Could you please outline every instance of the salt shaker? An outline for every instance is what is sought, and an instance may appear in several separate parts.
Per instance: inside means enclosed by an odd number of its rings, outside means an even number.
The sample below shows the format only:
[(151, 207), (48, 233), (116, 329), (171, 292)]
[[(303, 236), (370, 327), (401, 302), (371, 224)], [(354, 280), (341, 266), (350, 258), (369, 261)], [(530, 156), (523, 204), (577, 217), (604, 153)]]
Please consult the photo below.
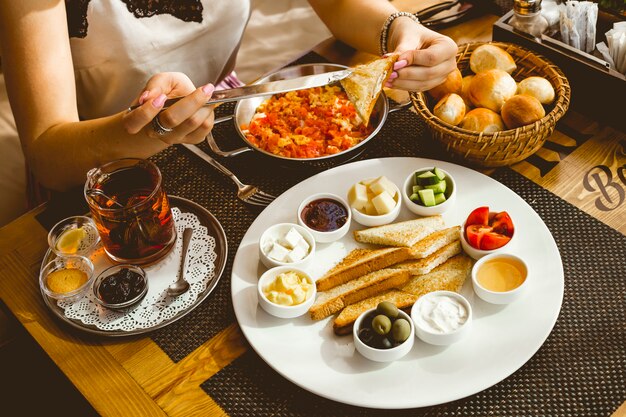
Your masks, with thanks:
[(538, 38), (548, 29), (549, 25), (547, 20), (541, 13), (541, 0), (514, 0), (514, 15), (509, 22), (511, 26), (523, 32), (529, 33), (531, 35)]

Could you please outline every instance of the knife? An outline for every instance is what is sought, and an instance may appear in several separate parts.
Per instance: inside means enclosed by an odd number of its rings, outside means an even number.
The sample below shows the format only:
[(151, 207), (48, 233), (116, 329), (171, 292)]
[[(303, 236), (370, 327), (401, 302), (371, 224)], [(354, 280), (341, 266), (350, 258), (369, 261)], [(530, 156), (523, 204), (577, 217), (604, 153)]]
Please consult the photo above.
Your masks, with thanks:
[[(258, 84), (253, 84), (241, 87), (230, 89), (215, 91), (212, 96), (205, 104), (205, 106), (221, 103), (240, 100), (245, 98), (249, 98), (275, 94), (327, 85), (342, 80), (353, 72), (349, 69), (312, 75)], [(166, 109), (184, 97), (176, 97), (165, 100), (162, 110)], [(140, 105), (134, 105), (129, 108), (130, 112)]]

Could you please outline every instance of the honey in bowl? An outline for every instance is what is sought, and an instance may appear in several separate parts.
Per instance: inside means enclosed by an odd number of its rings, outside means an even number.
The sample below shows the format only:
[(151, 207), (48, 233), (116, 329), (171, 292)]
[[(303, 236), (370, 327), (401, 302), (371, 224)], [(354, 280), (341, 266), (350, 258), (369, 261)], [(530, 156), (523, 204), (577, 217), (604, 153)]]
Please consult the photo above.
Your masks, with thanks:
[(72, 268), (66, 268), (53, 271), (46, 277), (46, 284), (51, 291), (61, 294), (77, 290), (87, 282), (88, 278), (87, 274), (80, 269)]
[(527, 269), (523, 263), (516, 259), (505, 257), (497, 257), (482, 264), (479, 269), (476, 277), (479, 284), (484, 288), (490, 291), (497, 292), (506, 292), (514, 290), (523, 284), (527, 277)]

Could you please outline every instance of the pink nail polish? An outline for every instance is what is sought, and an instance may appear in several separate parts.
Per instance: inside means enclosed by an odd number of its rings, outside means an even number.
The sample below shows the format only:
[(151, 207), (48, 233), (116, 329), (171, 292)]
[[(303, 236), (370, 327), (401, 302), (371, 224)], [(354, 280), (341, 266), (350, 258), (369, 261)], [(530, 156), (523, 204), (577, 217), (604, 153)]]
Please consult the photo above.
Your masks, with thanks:
[(147, 99), (150, 94), (150, 92), (151, 91), (147, 90), (143, 92), (138, 101), (140, 105), (144, 104), (145, 100)]
[(206, 85), (202, 87), (202, 91), (203, 91), (205, 95), (210, 96), (214, 92), (215, 88), (213, 84), (206, 84)]
[(398, 77), (398, 73), (394, 71), (394, 72), (391, 73), (389, 77), (390, 80), (396, 79)]
[(408, 65), (408, 61), (406, 60), (400, 60), (395, 63), (393, 69), (396, 70), (402, 69)]
[(152, 103), (153, 107), (158, 108), (162, 107), (164, 104), (167, 97), (165, 94), (162, 94), (160, 95), (152, 101)]

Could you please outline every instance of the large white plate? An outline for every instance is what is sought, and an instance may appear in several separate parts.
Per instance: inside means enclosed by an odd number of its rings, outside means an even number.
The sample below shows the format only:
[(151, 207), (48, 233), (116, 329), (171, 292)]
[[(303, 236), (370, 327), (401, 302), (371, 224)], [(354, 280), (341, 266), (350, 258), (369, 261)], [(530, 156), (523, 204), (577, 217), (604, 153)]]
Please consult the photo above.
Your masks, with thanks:
[[(303, 388), (318, 395), (347, 404), (382, 409), (410, 408), (435, 405), (459, 399), (486, 389), (512, 374), (531, 358), (544, 342), (555, 324), (562, 303), (564, 283), (563, 268), (557, 246), (547, 227), (533, 209), (514, 192), (487, 176), (454, 164), (418, 158), (386, 158), (356, 162), (325, 171), (298, 184), (283, 194), (260, 214), (242, 240), (235, 257), (232, 274), (232, 299), (236, 316), (243, 333), (260, 357), (284, 377)], [(331, 318), (314, 323), (307, 315), (296, 319), (280, 319), (272, 317), (258, 306), (256, 290), (257, 279), (265, 269), (258, 259), (258, 238), (267, 227), (280, 222), (297, 222), (296, 208), (305, 197), (318, 192), (330, 192), (345, 196), (350, 186), (361, 179), (385, 175), (400, 187), (407, 175), (415, 170), (426, 166), (438, 166), (449, 172), (456, 180), (458, 191), (456, 205), (443, 217), (447, 225), (459, 225), (474, 208), (485, 205), (496, 211), (505, 210), (512, 216), (516, 229), (516, 245), (509, 250), (522, 256), (529, 265), (529, 285), (523, 298), (508, 306), (496, 306), (484, 302), (474, 295), (470, 278), (466, 282), (462, 291), (472, 305), (474, 313), (473, 330), (467, 338), (449, 347), (436, 347), (417, 340), (411, 352), (399, 361), (387, 364), (373, 363), (355, 351), (351, 336), (338, 337), (333, 334)], [(309, 271), (316, 277), (335, 260), (357, 245), (350, 233), (339, 242), (319, 245), (319, 261)], [(416, 217), (404, 207), (398, 221)], [(352, 229), (364, 228), (353, 222)]]

